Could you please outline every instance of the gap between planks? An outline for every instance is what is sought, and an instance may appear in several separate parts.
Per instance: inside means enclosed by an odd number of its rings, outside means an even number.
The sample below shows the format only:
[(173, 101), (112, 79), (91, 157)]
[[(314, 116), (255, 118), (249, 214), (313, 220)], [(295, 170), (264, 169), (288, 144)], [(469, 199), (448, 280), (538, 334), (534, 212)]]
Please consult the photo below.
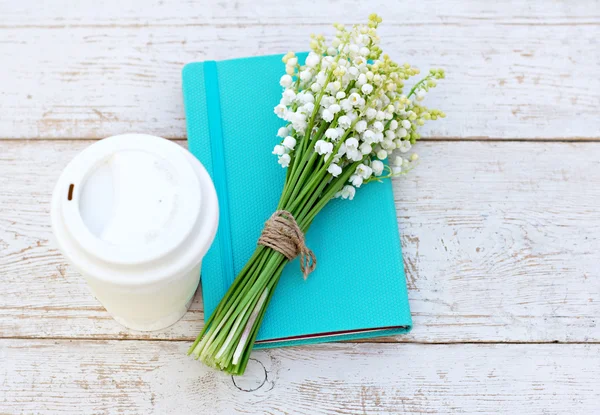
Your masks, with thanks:
[[(379, 339), (375, 338), (369, 338), (361, 340), (334, 341), (321, 343), (321, 345), (328, 344), (399, 344), (438, 345), (550, 345), (554, 344), (559, 345), (599, 345), (600, 341), (561, 341), (557, 340), (549, 341), (491, 341), (487, 340), (483, 341), (445, 341), (441, 342), (431, 341), (419, 341), (411, 340), (398, 342), (390, 339), (389, 337), (383, 337)], [(150, 338), (129, 336), (120, 338), (108, 336), (90, 337), (63, 337), (33, 336), (1, 336), (0, 340), (22, 340), (63, 341), (92, 342), (105, 341), (142, 342), (178, 343), (193, 342), (193, 339), (179, 338)], [(277, 349), (282, 347), (273, 347)]]
[[(506, 138), (482, 136), (474, 136), (460, 137), (445, 137), (441, 138), (431, 137), (424, 137), (419, 140), (421, 142), (480, 142), (500, 143), (523, 142), (548, 143), (576, 143), (580, 142), (587, 143), (593, 143), (600, 142), (600, 136), (596, 137), (570, 137), (548, 138), (536, 138), (538, 137), (522, 138), (516, 137)], [(108, 137), (93, 137), (95, 138), (85, 137), (81, 138), (75, 137), (45, 138), (24, 138), (0, 137), (0, 142), (6, 143), (15, 142), (42, 142), (46, 141), (51, 142), (59, 142), (63, 141), (67, 142), (80, 141), (97, 141)], [(173, 141), (187, 141), (187, 137), (175, 137), (163, 136), (161, 137)]]

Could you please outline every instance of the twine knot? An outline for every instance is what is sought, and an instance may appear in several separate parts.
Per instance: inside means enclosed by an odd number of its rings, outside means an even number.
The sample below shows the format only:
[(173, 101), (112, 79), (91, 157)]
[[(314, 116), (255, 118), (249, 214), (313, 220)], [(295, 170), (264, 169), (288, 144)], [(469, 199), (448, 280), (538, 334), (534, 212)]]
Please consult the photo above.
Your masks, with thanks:
[(258, 241), (258, 244), (268, 247), (284, 255), (288, 260), (292, 260), (300, 255), (300, 267), (305, 280), (315, 268), (317, 263), (315, 255), (305, 244), (305, 237), (294, 217), (290, 212), (283, 210), (278, 210), (268, 219)]

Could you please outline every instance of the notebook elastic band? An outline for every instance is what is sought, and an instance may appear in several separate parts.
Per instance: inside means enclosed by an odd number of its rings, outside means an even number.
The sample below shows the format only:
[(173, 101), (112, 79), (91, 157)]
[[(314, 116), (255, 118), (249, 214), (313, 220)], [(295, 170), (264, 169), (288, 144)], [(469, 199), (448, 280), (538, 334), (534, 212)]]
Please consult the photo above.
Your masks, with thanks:
[(220, 216), (219, 225), (219, 242), (222, 255), (222, 266), (224, 278), (223, 281), (226, 285), (224, 291), (232, 284), (235, 276), (231, 240), (229, 205), (224, 152), (220, 99), (217, 70), (217, 66), (215, 61), (206, 61), (204, 64), (204, 74), (208, 121), (211, 149), (213, 172), (212, 178), (215, 186), (219, 201)]

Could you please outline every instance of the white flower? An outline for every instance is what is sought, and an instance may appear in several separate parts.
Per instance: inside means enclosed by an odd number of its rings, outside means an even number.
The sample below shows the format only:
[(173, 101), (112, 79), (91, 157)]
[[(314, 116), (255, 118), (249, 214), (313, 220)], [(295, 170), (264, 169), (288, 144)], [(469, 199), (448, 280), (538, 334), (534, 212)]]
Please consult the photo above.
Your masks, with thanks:
[(369, 95), (373, 90), (373, 86), (367, 83), (367, 84), (362, 85), (361, 90), (364, 94)]
[(359, 166), (357, 166), (355, 174), (358, 175), (364, 179), (368, 179), (372, 174), (373, 172), (372, 168), (368, 166), (361, 163)]
[(321, 89), (321, 85), (317, 82), (313, 83), (310, 88), (311, 90), (311, 91), (315, 92), (315, 93), (320, 91)]
[(292, 112), (292, 120), (297, 121), (305, 121), (307, 117), (307, 116), (305, 113), (301, 112)]
[(375, 136), (374, 132), (370, 130), (366, 130), (363, 134), (362, 137), (365, 142), (369, 144), (371, 144), (375, 142), (374, 138)]
[(418, 160), (419, 157), (418, 154), (415, 153), (411, 155), (410, 160), (414, 162), (414, 161)]
[(401, 167), (403, 165), (404, 161), (404, 159), (400, 156), (396, 156), (393, 162), (393, 165), (397, 167)]
[(312, 52), (307, 56), (305, 63), (308, 67), (314, 67), (318, 65), (321, 59), (318, 55)]
[(416, 92), (416, 97), (417, 101), (421, 101), (425, 98), (426, 94), (426, 91), (422, 89), (418, 89)]
[(325, 109), (322, 114), (322, 117), (324, 121), (330, 122), (333, 120), (334, 116), (334, 114), (330, 111), (327, 109)]
[(402, 128), (401, 128), (397, 130), (397, 135), (399, 138), (403, 138), (406, 137), (408, 133), (406, 129)]
[(369, 144), (365, 142), (361, 144), (359, 148), (360, 152), (364, 155), (367, 155), (371, 153), (372, 151), (372, 146)]
[(331, 56), (325, 56), (321, 61), (321, 65), (322, 69), (326, 69), (329, 68), (334, 61), (333, 57)]
[(346, 153), (348, 158), (353, 161), (357, 161), (362, 160), (363, 155), (362, 152), (358, 150), (359, 143), (357, 139), (353, 137), (350, 138), (345, 141), (346, 149)]
[(344, 93), (346, 92), (340, 91), (336, 93), (336, 99), (340, 100), (344, 98), (345, 98), (346, 94)]
[(403, 153), (407, 153), (411, 148), (412, 147), (410, 141), (404, 140), (406, 141), (402, 141), (401, 145), (399, 148), (400, 152)]
[(282, 118), (287, 121), (291, 121), (294, 115), (294, 112), (286, 108), (286, 110)]
[(281, 138), (285, 138), (289, 133), (289, 129), (286, 127), (280, 127), (278, 131), (277, 136)]
[(281, 86), (286, 88), (291, 86), (293, 82), (293, 80), (291, 76), (286, 74), (287, 75), (283, 75), (280, 80), (280, 84)]
[(388, 155), (386, 151), (383, 149), (382, 149), (377, 152), (377, 156), (380, 160), (384, 160), (386, 159)]
[(315, 151), (319, 154), (321, 155), (328, 154), (332, 153), (333, 149), (333, 144), (329, 142), (327, 142), (323, 140), (318, 140), (315, 144)]
[(396, 136), (395, 132), (391, 130), (387, 130), (385, 133), (385, 137), (388, 139), (392, 140), (397, 137)]
[(297, 95), (296, 98), (298, 101), (305, 104), (306, 103), (310, 103), (314, 102), (314, 97), (311, 92), (305, 91), (303, 91)]
[(341, 87), (341, 83), (338, 81), (333, 81), (335, 82), (330, 82), (327, 86), (327, 91), (328, 91), (334, 94), (338, 92)]
[(347, 149), (357, 149), (359, 144), (358, 140), (355, 138), (353, 137), (346, 139), (345, 144)]
[(284, 154), (285, 154), (286, 150), (284, 146), (282, 145), (276, 145), (273, 150), (272, 154), (274, 154), (280, 156)]
[(380, 132), (376, 132), (374, 136), (374, 142), (379, 143), (383, 140), (383, 133)]
[(346, 112), (348, 112), (352, 110), (353, 105), (349, 99), (342, 99), (340, 102), (341, 109), (342, 109)]
[(303, 113), (310, 114), (313, 112), (314, 108), (314, 103), (310, 102), (308, 102), (301, 107)]
[(386, 113), (383, 111), (377, 111), (376, 118), (377, 120), (381, 121), (385, 119), (386, 117)]
[(347, 158), (351, 160), (352, 161), (358, 161), (362, 160), (363, 156), (362, 152), (360, 150), (356, 149), (347, 149)]
[(324, 107), (322, 108), (327, 108), (333, 104), (335, 103), (335, 98), (329, 95), (324, 95), (321, 100), (320, 102), (320, 106)]
[(296, 96), (295, 92), (291, 89), (288, 89), (284, 91), (282, 100), (281, 101), (282, 104), (287, 105), (291, 104), (295, 98)]
[(355, 130), (359, 133), (361, 133), (365, 131), (367, 127), (367, 122), (363, 120), (359, 120), (355, 125)]
[(342, 168), (338, 165), (334, 163), (333, 163), (328, 167), (327, 171), (334, 177), (335, 177), (339, 176), (342, 172)]
[(407, 130), (411, 128), (411, 124), (409, 120), (402, 120), (402, 122), (401, 123), (403, 128)]
[(345, 199), (353, 200), (356, 191), (354, 187), (349, 185), (347, 185), (342, 189), (340, 197), (341, 196), (344, 200)]
[(358, 106), (360, 104), (361, 100), (361, 98), (359, 94), (355, 92), (350, 94), (349, 98), (348, 98), (350, 103), (354, 106)]
[(333, 114), (335, 114), (341, 110), (341, 107), (337, 104), (333, 104), (329, 106), (328, 110)]
[(295, 66), (298, 62), (297, 56), (292, 58), (288, 59), (287, 63), (286, 61), (286, 66)]
[(301, 72), (300, 72), (299, 76), (300, 76), (301, 81), (306, 82), (312, 79), (312, 74), (309, 70), (305, 70)]
[(369, 55), (370, 51), (368, 48), (363, 46), (363, 47), (360, 48), (359, 52), (361, 56), (365, 57)]
[(375, 176), (381, 176), (381, 173), (382, 175), (384, 168), (384, 163), (378, 160), (373, 160), (371, 163), (371, 167)]
[(288, 118), (292, 123), (293, 128), (298, 132), (302, 134), (303, 134), (307, 126), (307, 122), (306, 120), (307, 116), (304, 112), (300, 111), (296, 112), (291, 112), (291, 110)]
[(343, 115), (338, 119), (338, 123), (341, 128), (345, 129), (349, 128), (351, 124), (351, 120), (350, 119), (347, 115)]
[(386, 139), (381, 143), (381, 147), (387, 151), (390, 152), (395, 149), (395, 145), (392, 140), (388, 140)]
[(366, 64), (366, 59), (360, 56), (358, 57), (356, 57), (353, 61), (354, 64), (358, 66), (358, 67), (362, 69)]
[(356, 84), (358, 87), (362, 87), (363, 85), (367, 83), (367, 79), (365, 74), (360, 74), (357, 79)]
[(361, 176), (357, 175), (352, 175), (350, 178), (350, 182), (351, 182), (353, 186), (357, 187), (357, 188), (361, 186), (363, 182), (363, 178)]
[(396, 120), (392, 120), (390, 123), (390, 126), (389, 126), (391, 130), (396, 130), (398, 127), (398, 122)]
[(289, 154), (284, 154), (279, 157), (278, 163), (284, 168), (288, 167), (291, 160), (291, 158)]
[(281, 104), (280, 104), (276, 106), (274, 110), (275, 114), (280, 118), (282, 118), (284, 117), (287, 110), (287, 108), (285, 105)]
[(372, 119), (377, 115), (377, 110), (373, 108), (368, 108), (366, 112), (366, 115), (367, 119), (371, 120)]
[(316, 75), (317, 84), (318, 83), (323, 86), (324, 86), (325, 83), (327, 79), (327, 76), (325, 72), (321, 71)]
[(402, 167), (394, 166), (392, 168), (392, 172), (394, 175), (398, 175), (402, 173)]
[(373, 123), (373, 129), (377, 132), (382, 132), (384, 128), (383, 122), (377, 121)]
[(339, 136), (337, 129), (333, 128), (330, 128), (325, 131), (325, 136), (330, 139), (335, 141)]
[(283, 141), (283, 146), (289, 149), (289, 150), (293, 150), (296, 144), (296, 140), (295, 138), (291, 136), (287, 136)]

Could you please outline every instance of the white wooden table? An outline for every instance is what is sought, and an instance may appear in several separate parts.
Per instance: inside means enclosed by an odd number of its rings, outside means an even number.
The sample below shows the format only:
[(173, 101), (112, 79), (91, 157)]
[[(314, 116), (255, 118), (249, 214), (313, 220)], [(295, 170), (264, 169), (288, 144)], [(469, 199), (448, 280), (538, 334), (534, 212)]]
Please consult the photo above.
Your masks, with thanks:
[[(222, 2), (144, 0), (43, 1), (0, 0), (0, 414), (69, 413), (113, 414), (407, 414), (425, 413), (600, 414), (600, 1), (594, 0), (567, 1), (449, 0), (408, 2), (380, 0), (357, 2), (349, 0), (284, 2), (275, 0)], [(448, 118), (429, 127), (418, 147), (422, 160), (418, 169), (394, 184), (414, 325), (411, 335), (352, 343), (341, 343), (255, 352), (246, 377), (235, 379), (209, 370), (184, 354), (203, 323), (201, 295), (184, 318), (169, 329), (154, 333), (131, 332), (116, 324), (89, 293), (83, 280), (63, 259), (51, 238), (48, 201), (59, 172), (75, 154), (97, 139), (124, 132), (146, 132), (184, 142), (186, 135), (180, 83), (181, 66), (195, 60), (220, 59), (304, 49), (310, 32), (332, 33), (330, 22), (360, 23), (374, 10), (385, 18), (381, 31), (384, 50), (400, 61), (446, 68), (448, 77), (431, 96), (432, 104), (447, 111)]]

